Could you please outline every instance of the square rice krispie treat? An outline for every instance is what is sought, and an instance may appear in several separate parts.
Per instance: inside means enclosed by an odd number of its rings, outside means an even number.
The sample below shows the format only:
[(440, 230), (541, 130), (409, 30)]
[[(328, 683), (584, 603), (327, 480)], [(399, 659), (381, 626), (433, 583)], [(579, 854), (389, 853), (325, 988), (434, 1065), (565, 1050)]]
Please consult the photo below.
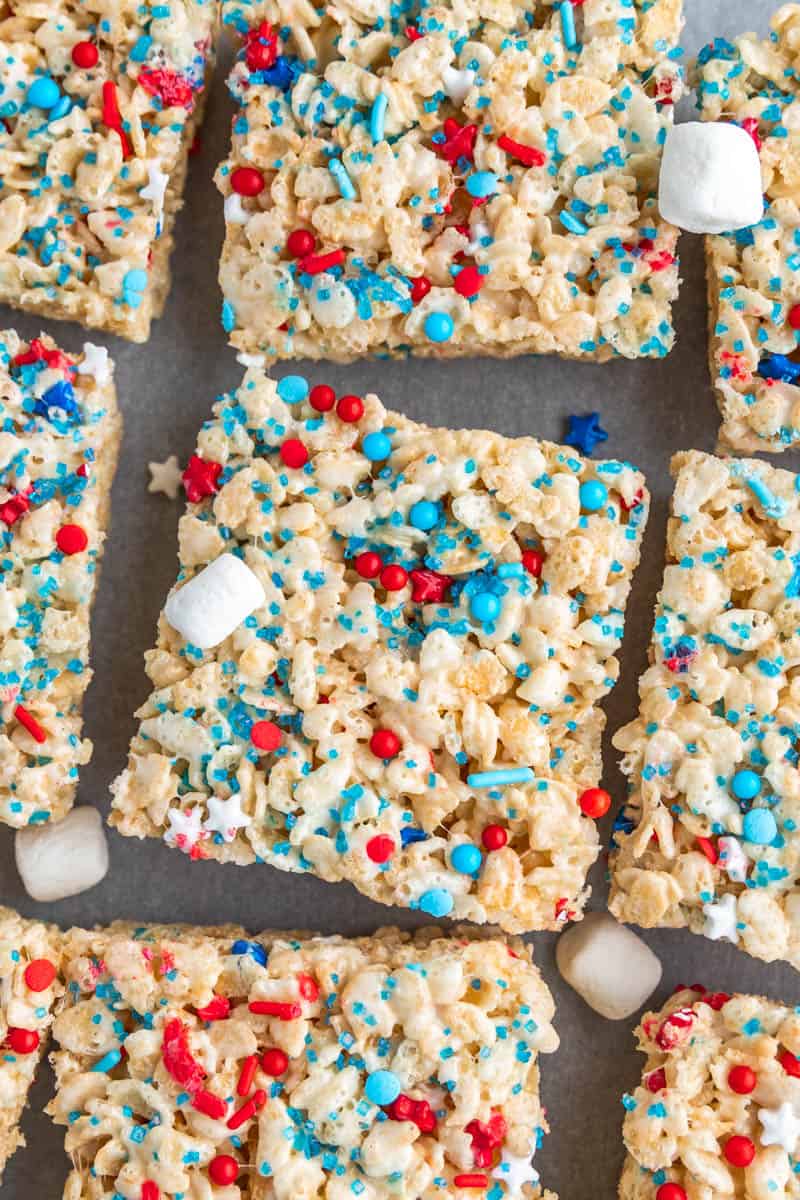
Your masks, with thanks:
[(640, 1049), (647, 1057), (641, 1085), (622, 1099), (626, 1112), (622, 1131), (627, 1152), (619, 1189), (619, 1200), (773, 1200), (800, 1196), (797, 1165), (800, 1158), (798, 1106), (800, 1090), (800, 1017), (797, 1009), (757, 996), (706, 992), (702, 986), (679, 989), (659, 1012), (647, 1012), (636, 1032)]
[(127, 769), (116, 782), (112, 821), (125, 835), (158, 836), (194, 857), (271, 865), (352, 883), (375, 900), (520, 930), (554, 928), (583, 908), (585, 877), (599, 850), (594, 819), (609, 802), (600, 789), (601, 701), (616, 681), (624, 611), (649, 503), (642, 475), (625, 463), (584, 460), (569, 448), (482, 431), (430, 429), (384, 409), (377, 396), (340, 396), (293, 375), (276, 382), (253, 367), (236, 392), (219, 400), (183, 476), (190, 504), (179, 528), (180, 575), (159, 621), (157, 647), (145, 656), (154, 691), (141, 710)]
[(201, 116), (219, 12), (218, 0), (174, 0), (142, 5), (95, 0), (90, 6), (79, 0), (0, 0), (0, 301), (46, 317), (71, 319), (140, 342), (148, 339), (151, 319), (160, 315), (169, 287), (169, 263), (174, 217), (181, 205), (188, 155)]
[(732, 44), (720, 39), (702, 51), (699, 60), (698, 96), (703, 118), (714, 121), (733, 120), (748, 131), (759, 149), (766, 208), (763, 220), (750, 228), (706, 238), (710, 323), (710, 370), (723, 420), (720, 436), (724, 445), (742, 451), (782, 451), (796, 446), (800, 439), (800, 246), (800, 144), (793, 131), (800, 116), (800, 4), (787, 4), (778, 9), (772, 20), (772, 33), (766, 42), (746, 33)]
[(613, 745), (626, 753), (621, 769), (632, 779), (630, 797), (615, 826), (610, 907), (617, 918), (644, 926), (684, 926), (713, 939), (726, 938), (760, 959), (785, 959), (800, 969), (800, 773), (798, 769), (800, 673), (800, 477), (755, 461), (717, 458), (694, 451), (676, 455), (671, 466), (676, 479), (667, 539), (667, 563), (656, 608), (650, 667), (641, 678), (639, 717), (616, 734)]
[(26, 344), (11, 330), (0, 333), (0, 821), (17, 827), (62, 818), (73, 804), (79, 767), (91, 757), (91, 741), (80, 739), (82, 698), (92, 675), (89, 665), (90, 615), (109, 516), (109, 499), (121, 432), (110, 361), (105, 350), (87, 343), (79, 356), (66, 355), (45, 335)]
[(25, 1144), (19, 1125), (34, 1077), (48, 1038), (55, 1003), (63, 992), (59, 977), (61, 938), (56, 928), (23, 918), (8, 908), (0, 907), (0, 1177), (6, 1163), (17, 1147)]
[(536, 352), (599, 360), (664, 356), (674, 341), (669, 307), (677, 292), (676, 232), (657, 212), (657, 182), (661, 149), (681, 85), (676, 46), (681, 26), (681, 0), (543, 0), (533, 5), (512, 0), (496, 4), (377, 0), (369, 5), (325, 3), (316, 10), (303, 0), (223, 0), (223, 20), (243, 38), (229, 86), (242, 111), (234, 121), (230, 156), (220, 167), (216, 179), (225, 197), (226, 235), (220, 270), (224, 325), (234, 346), (280, 359), (319, 358), (347, 361), (364, 355), (507, 356)]
[(65, 948), (67, 999), (55, 1021), (57, 1094), (48, 1111), (67, 1128), (64, 1145), (74, 1164), (64, 1195), (72, 1200), (118, 1195), (146, 1200), (175, 1196), (253, 1200), (326, 1196), (330, 1200), (483, 1195), (496, 1200), (555, 1198), (542, 1190), (530, 1159), (547, 1128), (539, 1097), (538, 1055), (556, 1050), (552, 998), (523, 944), (464, 936), (450, 940), (430, 930), (410, 936), (391, 929), (357, 940), (265, 934), (252, 941), (242, 931), (112, 926), (109, 931), (68, 933)]

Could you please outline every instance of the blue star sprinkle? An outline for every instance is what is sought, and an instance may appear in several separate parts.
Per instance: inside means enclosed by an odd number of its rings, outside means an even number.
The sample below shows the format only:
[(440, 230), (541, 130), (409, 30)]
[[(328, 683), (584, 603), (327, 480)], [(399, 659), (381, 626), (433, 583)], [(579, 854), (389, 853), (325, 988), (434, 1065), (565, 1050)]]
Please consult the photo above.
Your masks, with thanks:
[(566, 443), (586, 455), (591, 455), (596, 445), (607, 441), (608, 433), (601, 427), (599, 412), (593, 412), (582, 416), (570, 415), (568, 432), (565, 438)]

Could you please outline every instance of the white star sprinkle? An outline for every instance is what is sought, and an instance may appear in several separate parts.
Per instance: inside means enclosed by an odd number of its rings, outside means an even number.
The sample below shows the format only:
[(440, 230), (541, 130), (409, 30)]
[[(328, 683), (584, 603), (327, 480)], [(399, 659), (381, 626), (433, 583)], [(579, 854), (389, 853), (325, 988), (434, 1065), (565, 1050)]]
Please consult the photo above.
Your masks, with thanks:
[(157, 162), (149, 161), (145, 163), (148, 174), (148, 183), (139, 192), (140, 198), (152, 200), (156, 220), (160, 223), (163, 215), (164, 201), (166, 190), (169, 180), (169, 176), (161, 170)]
[(791, 1102), (785, 1101), (776, 1110), (766, 1109), (759, 1109), (758, 1116), (763, 1128), (760, 1139), (763, 1146), (778, 1145), (791, 1154), (793, 1153), (800, 1133), (800, 1119), (796, 1116)]
[(728, 940), (737, 945), (739, 938), (737, 923), (737, 901), (735, 896), (731, 894), (725, 894), (717, 904), (704, 904), (702, 910), (706, 919), (702, 934), (712, 940)]
[(148, 493), (163, 493), (173, 500), (177, 498), (182, 478), (182, 473), (178, 460), (175, 455), (171, 455), (163, 462), (149, 462), (148, 467), (151, 477), (148, 487)]
[(719, 861), (720, 866), (734, 882), (742, 882), (746, 881), (749, 864), (749, 860), (739, 840), (732, 836), (723, 836), (718, 839)]
[(239, 794), (234, 794), (226, 802), (212, 795), (207, 801), (209, 814), (203, 826), (206, 832), (219, 833), (226, 842), (232, 842), (239, 828), (244, 828), (250, 825), (252, 819), (242, 812)]
[(224, 205), (224, 215), (227, 223), (232, 224), (244, 225), (248, 222), (250, 215), (243, 207), (240, 195), (236, 193), (231, 193), (225, 198)]
[(168, 845), (177, 847), (188, 854), (202, 837), (202, 817), (199, 805), (184, 812), (179, 808), (168, 809), (166, 816), (169, 822), (169, 828), (164, 834), (164, 840)]
[(529, 1157), (512, 1155), (508, 1151), (502, 1150), (501, 1161), (492, 1173), (492, 1177), (506, 1184), (506, 1197), (512, 1197), (521, 1195), (522, 1189), (525, 1184), (538, 1182), (539, 1175), (532, 1165)]
[(84, 358), (77, 366), (78, 375), (91, 375), (99, 385), (105, 383), (110, 379), (111, 373), (107, 348), (86, 342), (83, 347)]

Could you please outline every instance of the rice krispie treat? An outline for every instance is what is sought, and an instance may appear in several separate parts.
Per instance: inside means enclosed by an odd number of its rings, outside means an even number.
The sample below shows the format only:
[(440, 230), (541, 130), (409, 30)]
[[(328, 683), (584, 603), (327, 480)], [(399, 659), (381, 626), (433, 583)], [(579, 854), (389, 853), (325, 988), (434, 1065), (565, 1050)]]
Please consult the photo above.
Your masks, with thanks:
[(755, 461), (717, 458), (694, 451), (676, 455), (671, 466), (676, 479), (667, 539), (667, 562), (656, 610), (649, 668), (639, 681), (640, 716), (614, 736), (614, 745), (626, 754), (621, 768), (631, 779), (631, 794), (615, 826), (610, 907), (618, 918), (645, 926), (686, 926), (713, 939), (726, 938), (760, 959), (785, 959), (800, 969), (800, 774), (797, 769), (800, 734), (798, 651), (800, 644), (800, 477)]
[(636, 1032), (640, 1049), (647, 1057), (641, 1085), (622, 1099), (626, 1110), (623, 1133), (627, 1154), (619, 1189), (620, 1200), (734, 1200), (796, 1200), (800, 1193), (798, 1172), (800, 1121), (796, 1115), (800, 1092), (800, 1016), (797, 1009), (757, 996), (706, 992), (703, 987), (681, 988), (659, 1012), (647, 1012)]
[(78, 767), (91, 757), (91, 742), (80, 737), (82, 697), (91, 677), (89, 662), (90, 614), (109, 515), (109, 499), (121, 431), (110, 363), (106, 350), (86, 343), (81, 356), (66, 355), (45, 335), (25, 344), (12, 330), (0, 333), (0, 675), (0, 821), (18, 827), (63, 817), (74, 801)]
[(585, 875), (599, 852), (594, 818), (607, 810), (609, 796), (600, 789), (601, 700), (616, 681), (625, 607), (649, 503), (642, 475), (625, 463), (583, 460), (573, 449), (481, 431), (430, 429), (384, 409), (376, 395), (336, 397), (332, 389), (292, 375), (277, 382), (252, 367), (237, 392), (219, 400), (183, 476), (190, 504), (179, 528), (180, 572), (145, 662), (154, 690), (141, 710), (127, 769), (116, 782), (111, 822), (128, 836), (160, 836), (192, 857), (271, 865), (352, 883), (375, 900), (480, 922), (495, 921), (511, 931), (556, 927), (583, 909)]
[(201, 116), (219, 12), (219, 0), (171, 0), (149, 5), (96, 0), (89, 6), (79, 0), (0, 0), (0, 301), (46, 317), (66, 318), (140, 342), (148, 338), (151, 319), (160, 315), (169, 287), (169, 263), (174, 217), (181, 205), (188, 155)]
[(251, 940), (241, 931), (112, 926), (107, 932), (71, 931), (65, 942), (67, 1000), (55, 1021), (57, 1094), (48, 1111), (66, 1129), (65, 1148), (75, 1164), (64, 1193), (68, 1200), (114, 1195), (149, 1200), (170, 1196), (344, 1200), (415, 1196), (422, 1200), (480, 1194), (495, 1200), (554, 1197), (541, 1189), (530, 1159), (547, 1128), (539, 1097), (538, 1055), (556, 1050), (552, 998), (523, 944), (467, 937), (447, 939), (430, 930), (411, 936), (392, 929), (358, 940), (267, 934)]
[(719, 39), (699, 55), (698, 99), (704, 120), (734, 120), (752, 136), (760, 155), (766, 209), (763, 220), (752, 227), (706, 238), (710, 321), (710, 367), (723, 420), (720, 434), (723, 444), (741, 451), (784, 451), (800, 442), (800, 361), (797, 354), (800, 337), (800, 150), (792, 132), (800, 115), (800, 4), (785, 4), (773, 15), (771, 37), (764, 42), (747, 33), (732, 43)]
[(59, 977), (61, 938), (56, 928), (23, 918), (8, 908), (0, 907), (0, 1177), (6, 1163), (17, 1147), (26, 1144), (19, 1125), (36, 1072), (48, 1039), (54, 1005), (63, 992)]
[(229, 86), (242, 111), (234, 121), (230, 156), (219, 168), (216, 181), (225, 197), (226, 237), (220, 268), (224, 325), (234, 346), (280, 359), (323, 358), (345, 361), (367, 354), (454, 356), (481, 353), (503, 356), (534, 352), (598, 359), (665, 356), (674, 341), (669, 307), (677, 292), (676, 232), (657, 212), (657, 181), (661, 148), (681, 86), (676, 46), (682, 21), (680, 0), (598, 0), (495, 4), (376, 0), (371, 5), (287, 3), (277, 0), (223, 0), (223, 20), (243, 38)]

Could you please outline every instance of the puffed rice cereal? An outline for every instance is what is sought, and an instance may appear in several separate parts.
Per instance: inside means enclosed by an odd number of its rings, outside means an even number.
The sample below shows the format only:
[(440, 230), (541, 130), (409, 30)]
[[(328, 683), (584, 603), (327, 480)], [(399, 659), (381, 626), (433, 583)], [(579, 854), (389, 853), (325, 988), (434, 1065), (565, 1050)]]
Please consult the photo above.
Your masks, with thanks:
[(86, 343), (81, 356), (66, 355), (44, 334), (26, 344), (12, 330), (0, 333), (0, 679), (0, 822), (17, 827), (63, 818), (74, 802), (78, 770), (91, 757), (92, 743), (81, 737), (83, 695), (92, 675), (89, 665), (90, 615), (109, 516), (109, 498), (122, 428), (113, 385), (113, 366), (104, 349)]
[(174, 217), (181, 206), (188, 153), (201, 117), (219, 13), (219, 0), (168, 0), (143, 5), (130, 0), (95, 0), (89, 5), (77, 0), (1, 0), (0, 13), (0, 301), (45, 317), (71, 319), (140, 342), (148, 339), (151, 319), (160, 315), (170, 286), (169, 265)]
[[(580, 800), (601, 778), (602, 699), (616, 682), (625, 606), (650, 501), (641, 474), (623, 462), (583, 460), (573, 449), (482, 431), (431, 429), (385, 410), (377, 396), (341, 396), (294, 375), (277, 382), (251, 367), (237, 392), (219, 400), (183, 476), (190, 504), (179, 526), (180, 575), (159, 621), (157, 646), (145, 656), (154, 691), (140, 711), (127, 769), (115, 783), (112, 822), (126, 836), (159, 836), (191, 856), (246, 864), (255, 860), (333, 880), (347, 879), (374, 900), (477, 921), (496, 921), (511, 932), (558, 927), (583, 908), (585, 877), (598, 852), (597, 828)], [(217, 604), (212, 623), (234, 631), (203, 651), (169, 625), (187, 584), (195, 605), (232, 564), (254, 598), (232, 622)]]
[(620, 1200), (773, 1200), (795, 1200), (800, 1195), (798, 1102), (800, 1098), (800, 1020), (797, 1009), (758, 996), (707, 992), (701, 986), (679, 990), (660, 1011), (646, 1014), (636, 1032), (640, 1049), (647, 1057), (641, 1085), (623, 1098), (625, 1113), (623, 1136), (627, 1152), (619, 1190)]
[(800, 152), (796, 130), (800, 127), (800, 4), (785, 4), (773, 15), (771, 37), (765, 41), (746, 33), (732, 43), (719, 39), (700, 52), (698, 94), (704, 120), (733, 120), (752, 136), (760, 155), (766, 214), (756, 226), (706, 238), (710, 317), (710, 368), (722, 417), (721, 444), (742, 451), (781, 451), (795, 447), (800, 439), (800, 362), (796, 361), (800, 335)]
[(47, 1111), (66, 1128), (65, 1147), (74, 1164), (64, 1192), (65, 1200), (186, 1198), (372, 1200), (403, 1196), (426, 1200), (480, 1194), (492, 1200), (556, 1200), (543, 1190), (530, 1160), (548, 1127), (540, 1105), (538, 1055), (556, 1050), (552, 998), (524, 945), (464, 934), (454, 941), (430, 929), (410, 936), (397, 930), (379, 930), (373, 939), (307, 938), (269, 933), (254, 939), (233, 929), (140, 928), (118, 925), (96, 933), (72, 930), (65, 944), (67, 996), (54, 1024), (57, 1094)]
[(639, 717), (616, 734), (613, 745), (625, 752), (622, 769), (631, 778), (631, 793), (615, 827), (610, 908), (619, 919), (644, 926), (685, 926), (712, 939), (726, 939), (765, 961), (785, 960), (800, 969), (800, 774), (797, 769), (800, 713), (796, 706), (800, 685), (796, 656), (800, 641), (800, 477), (753, 460), (721, 459), (693, 451), (676, 455), (671, 466), (676, 480), (667, 540), (667, 562), (656, 610), (649, 668), (641, 678)]
[(17, 1148), (26, 1144), (19, 1125), (36, 1072), (47, 1042), (55, 1004), (63, 992), (60, 980), (61, 938), (57, 929), (39, 922), (26, 920), (10, 909), (0, 907), (0, 1177), (8, 1160)]
[(578, 3), (467, 0), (457, 3), (328, 2), (315, 9), (305, 0), (223, 0), (223, 21), (244, 39), (228, 85), (241, 110), (233, 125), (231, 153), (218, 170), (217, 183), (225, 198), (226, 236), (220, 267), (224, 325), (234, 346), (280, 359), (323, 358), (346, 361), (368, 354), (454, 356), (483, 353), (501, 357), (536, 352), (599, 360), (664, 356), (672, 346), (671, 304), (678, 289), (677, 232), (656, 210), (660, 150), (681, 88), (677, 43), (682, 23), (681, 0), (588, 0)]

